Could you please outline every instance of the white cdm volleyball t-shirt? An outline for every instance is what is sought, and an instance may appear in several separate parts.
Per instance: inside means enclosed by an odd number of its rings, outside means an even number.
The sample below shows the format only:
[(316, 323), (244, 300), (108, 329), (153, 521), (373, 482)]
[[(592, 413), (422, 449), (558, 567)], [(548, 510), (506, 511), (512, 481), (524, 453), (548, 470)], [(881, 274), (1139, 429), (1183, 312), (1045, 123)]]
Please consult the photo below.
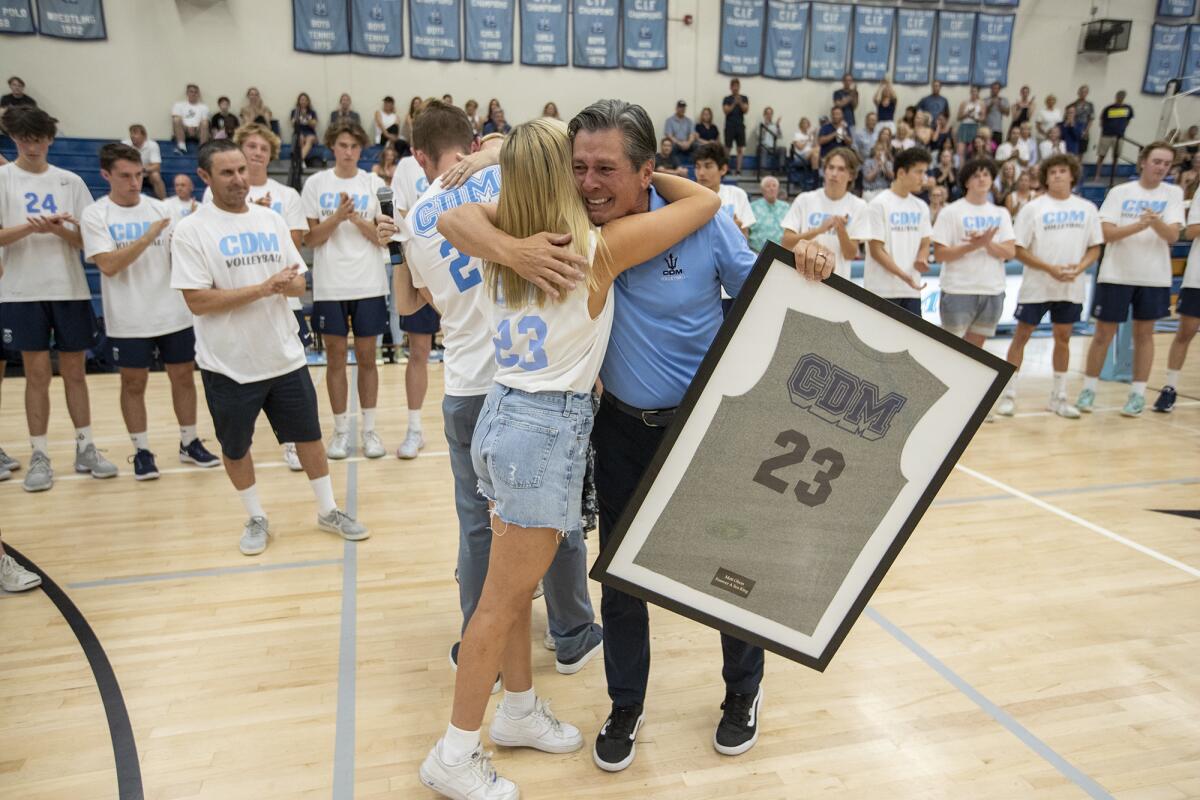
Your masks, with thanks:
[[(998, 244), (1013, 241), (1014, 235), (1010, 212), (1006, 209), (987, 202), (976, 205), (963, 198), (944, 208), (939, 214), (932, 233), (933, 242), (946, 246), (957, 246), (967, 242), (970, 234), (984, 231), (990, 228), (997, 228), (992, 241)], [(954, 295), (995, 295), (1004, 293), (1006, 284), (1004, 260), (991, 255), (982, 247), (955, 260), (943, 263), (939, 286), (943, 293)]]
[[(867, 204), (859, 197), (848, 192), (836, 201), (829, 198), (823, 189), (817, 189), (801, 194), (794, 200), (782, 222), (782, 228), (799, 234), (818, 227), (828, 218), (836, 216), (847, 217), (847, 233), (854, 229), (853, 225), (865, 211)], [(830, 230), (816, 237), (816, 242), (836, 255), (835, 274), (848, 279), (851, 275), (851, 260), (843, 256), (839, 239), (836, 231)]]
[[(933, 235), (928, 205), (913, 193), (902, 198), (887, 188), (876, 196), (853, 221), (848, 233), (852, 239), (866, 243), (877, 241), (882, 242), (883, 248), (897, 265), (919, 281), (921, 274), (914, 267), (915, 262), (926, 259), (928, 252), (921, 252), (921, 242)], [(884, 267), (873, 258), (868, 244), (865, 249), (864, 276), (864, 288), (884, 298), (920, 298), (921, 292)]]
[[(389, 293), (386, 269), (387, 250), (365, 237), (350, 219), (338, 225), (326, 241), (314, 249), (313, 296), (315, 301), (340, 301), (385, 296)], [(322, 221), (336, 212), (340, 202), (340, 193), (345, 193), (354, 201), (356, 213), (365, 220), (372, 221), (381, 213), (376, 191), (386, 186), (380, 177), (360, 169), (352, 178), (339, 178), (331, 168), (310, 176), (303, 187), (302, 200), (304, 213), (307, 218)]]
[[(1151, 227), (1123, 239), (1107, 244), (1099, 273), (1099, 282), (1124, 285), (1169, 287), (1172, 282), (1170, 247)], [(1153, 190), (1144, 189), (1137, 180), (1116, 186), (1109, 191), (1100, 209), (1100, 222), (1123, 226), (1137, 222), (1145, 211), (1152, 211), (1159, 214), (1167, 224), (1183, 225), (1184, 221), (1183, 190), (1177, 185), (1162, 183)]]
[[(1021, 209), (1015, 222), (1016, 243), (1040, 260), (1056, 265), (1074, 265), (1080, 262), (1089, 248), (1104, 243), (1097, 207), (1086, 199), (1073, 195), (1064, 200), (1057, 200), (1046, 194), (1036, 198)], [(1084, 303), (1087, 285), (1091, 277), (1084, 273), (1069, 281), (1059, 281), (1047, 272), (1025, 266), (1018, 298), (1020, 304), (1056, 302)]]
[[(90, 300), (91, 296), (78, 251), (57, 235), (46, 233), (32, 233), (0, 249), (0, 262), (5, 270), (0, 282), (0, 301), (17, 302)], [(92, 203), (92, 198), (84, 182), (78, 175), (51, 165), (41, 173), (28, 172), (11, 162), (0, 167), (0, 227), (9, 228), (25, 224), (29, 217), (68, 213), (80, 221), (85, 210)]]

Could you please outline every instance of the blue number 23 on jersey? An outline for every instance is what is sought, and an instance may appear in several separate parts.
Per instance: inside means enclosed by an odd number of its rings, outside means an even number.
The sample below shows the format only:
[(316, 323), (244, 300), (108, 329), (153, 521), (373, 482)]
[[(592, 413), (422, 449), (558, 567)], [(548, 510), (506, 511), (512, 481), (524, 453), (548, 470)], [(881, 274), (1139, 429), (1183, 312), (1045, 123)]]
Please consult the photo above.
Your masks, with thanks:
[(531, 315), (520, 318), (516, 323), (517, 334), (528, 334), (529, 351), (525, 357), (513, 352), (513, 344), (511, 320), (503, 319), (497, 327), (497, 336), (493, 338), (497, 363), (500, 367), (507, 368), (517, 366), (526, 371), (536, 371), (544, 368), (549, 364), (544, 348), (547, 335), (547, 326), (543, 319), (537, 316)]

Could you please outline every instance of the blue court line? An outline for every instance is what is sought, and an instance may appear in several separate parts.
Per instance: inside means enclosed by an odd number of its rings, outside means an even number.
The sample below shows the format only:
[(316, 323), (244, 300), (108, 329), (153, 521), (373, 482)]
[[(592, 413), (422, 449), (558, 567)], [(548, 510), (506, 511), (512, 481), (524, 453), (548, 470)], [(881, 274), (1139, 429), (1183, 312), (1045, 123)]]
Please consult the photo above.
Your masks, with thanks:
[[(1047, 497), (1085, 494), (1125, 489), (1148, 488), (1171, 485), (1188, 485), (1200, 483), (1200, 477), (1185, 477), (1180, 478), (1138, 482), (1107, 484), (1082, 487), (1066, 488), (1028, 493), (1037, 497)], [(1020, 499), (1008, 494), (985, 495), (935, 500), (932, 505), (936, 507), (961, 505), (984, 502)]]
[[(348, 540), (344, 542), (343, 560), (342, 606), (341, 610), (333, 782), (332, 793), (333, 800), (352, 800), (354, 794), (356, 703), (356, 635), (357, 613), (356, 593), (357, 573), (357, 544)], [(349, 436), (352, 448), (356, 447), (357, 366), (352, 366), (348, 377), (350, 396), (347, 410), (350, 416)], [(353, 517), (357, 514), (357, 461), (352, 461), (347, 467), (346, 512)]]
[(1113, 800), (1112, 796), (1101, 786), (1074, 766), (1010, 715), (990, 700), (873, 607), (867, 607), (865, 614), (1002, 726), (1092, 798)]
[(66, 586), (71, 589), (81, 589), (177, 580), (199, 577), (206, 577), (248, 573), (254, 573), (336, 565), (342, 563), (342, 559), (322, 559), (314, 560), (273, 564), (257, 564), (242, 566), (219, 567), (150, 574), (127, 576), (71, 583)]

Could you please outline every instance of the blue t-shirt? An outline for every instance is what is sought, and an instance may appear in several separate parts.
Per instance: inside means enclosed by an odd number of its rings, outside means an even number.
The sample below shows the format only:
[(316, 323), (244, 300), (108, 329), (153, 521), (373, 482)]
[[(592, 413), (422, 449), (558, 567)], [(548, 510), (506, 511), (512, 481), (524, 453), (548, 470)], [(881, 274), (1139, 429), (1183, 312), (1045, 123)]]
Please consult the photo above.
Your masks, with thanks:
[(930, 94), (920, 100), (917, 106), (918, 110), (924, 111), (930, 114), (931, 118), (930, 123), (931, 127), (936, 127), (938, 116), (949, 115), (949, 103), (943, 96)]
[[(615, 281), (615, 313), (609, 345), (600, 375), (606, 392), (639, 409), (658, 409), (678, 406), (722, 323), (721, 288), (736, 297), (757, 258), (729, 214), (718, 214), (700, 230), (653, 258), (622, 273)], [(650, 188), (650, 211), (662, 207), (666, 202)]]

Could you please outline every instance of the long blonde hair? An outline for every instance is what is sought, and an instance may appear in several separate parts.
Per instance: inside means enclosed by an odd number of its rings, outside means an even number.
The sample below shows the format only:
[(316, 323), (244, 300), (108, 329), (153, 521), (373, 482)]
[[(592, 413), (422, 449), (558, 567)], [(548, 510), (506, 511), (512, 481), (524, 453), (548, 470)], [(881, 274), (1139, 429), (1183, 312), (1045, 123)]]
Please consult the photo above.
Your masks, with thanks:
[[(607, 253), (598, 231), (589, 221), (573, 175), (571, 146), (565, 122), (552, 118), (541, 118), (517, 125), (505, 139), (500, 151), (501, 187), (496, 216), (496, 226), (515, 238), (524, 238), (543, 232), (571, 234), (570, 249), (588, 259), (590, 236), (597, 236), (596, 261), (607, 264)], [(522, 277), (508, 265), (488, 261), (484, 266), (487, 289), (493, 300), (501, 300), (510, 308), (532, 303), (543, 306), (546, 299), (544, 291)], [(586, 272), (587, 287), (597, 287), (594, 268), (590, 265)]]

